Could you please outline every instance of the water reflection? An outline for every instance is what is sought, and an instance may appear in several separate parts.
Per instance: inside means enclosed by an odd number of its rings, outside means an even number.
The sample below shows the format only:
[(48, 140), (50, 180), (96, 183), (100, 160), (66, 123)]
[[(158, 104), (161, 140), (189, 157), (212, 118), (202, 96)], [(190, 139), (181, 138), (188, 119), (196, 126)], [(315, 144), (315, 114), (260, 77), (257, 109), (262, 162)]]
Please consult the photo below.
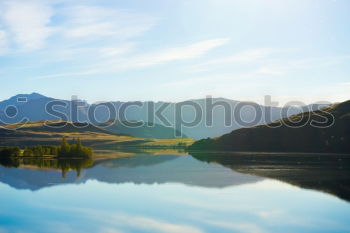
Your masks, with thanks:
[(192, 156), (202, 161), (213, 163), (217, 163), (230, 168), (234, 171), (241, 173), (276, 179), (304, 188), (312, 189), (327, 192), (347, 201), (350, 201), (350, 155), (328, 154), (305, 154), (283, 153), (193, 153)]
[(260, 181), (263, 177), (275, 179), (305, 188), (323, 191), (334, 195), (350, 202), (350, 156), (346, 155), (291, 154), (263, 153), (194, 153), (190, 156), (183, 156), (163, 154), (155, 154), (148, 152), (129, 152), (127, 157), (112, 159), (106, 159), (94, 161), (90, 159), (64, 159), (42, 158), (1, 159), (0, 164), (4, 167), (0, 167), (0, 181), (18, 189), (26, 189), (37, 190), (49, 186), (73, 183), (83, 183), (89, 180), (96, 180), (107, 183), (113, 183), (117, 184), (131, 182), (135, 184), (174, 183), (180, 183), (188, 185), (207, 187), (224, 187)]
[(37, 190), (45, 187), (63, 184), (76, 183), (84, 183), (90, 180), (96, 180), (107, 183), (113, 183), (117, 184), (124, 183), (146, 184), (179, 183), (195, 186), (210, 187), (224, 187), (255, 182), (262, 180), (261, 178), (234, 172), (230, 169), (222, 167), (221, 165), (204, 163), (190, 156), (162, 155), (140, 154), (136, 156), (95, 161), (93, 164), (91, 160), (66, 160), (44, 159), (26, 159), (7, 161), (5, 167), (0, 167), (0, 181), (18, 189), (24, 189)]
[[(348, 220), (350, 207), (348, 203), (328, 194), (303, 189), (268, 178), (262, 178), (254, 175), (270, 176), (276, 179), (288, 181), (292, 175), (286, 174), (284, 169), (291, 171), (293, 162), (286, 157), (282, 162), (265, 155), (266, 160), (257, 162), (255, 155), (250, 155), (245, 159), (233, 155), (215, 160), (208, 155), (181, 156), (161, 154), (155, 155), (141, 153), (136, 156), (113, 159), (99, 159), (93, 163), (79, 161), (35, 160), (16, 160), (4, 162), (0, 169), (0, 232), (102, 232), (171, 232), (178, 233), (239, 232), (257, 233), (280, 232), (288, 233), (301, 232), (350, 232), (350, 224)], [(316, 166), (320, 176), (331, 173), (322, 173), (321, 165), (312, 163), (313, 159), (308, 160), (293, 173), (301, 186), (300, 180), (305, 180), (309, 183), (318, 183), (310, 178), (299, 176), (315, 173)], [(334, 174), (327, 179), (330, 184), (336, 178)], [(304, 170), (307, 174), (297, 170)], [(62, 178), (62, 171), (66, 175)], [(76, 176), (79, 169), (80, 175)]]
[(31, 157), (25, 158), (13, 158), (0, 158), (0, 165), (1, 165), (7, 168), (23, 168), (40, 170), (54, 170), (61, 171), (62, 178), (65, 178), (67, 173), (72, 170), (76, 171), (78, 177), (79, 177), (82, 169), (89, 167), (93, 165), (93, 160), (89, 158), (62, 159), (50, 158), (37, 157), (35, 158)]

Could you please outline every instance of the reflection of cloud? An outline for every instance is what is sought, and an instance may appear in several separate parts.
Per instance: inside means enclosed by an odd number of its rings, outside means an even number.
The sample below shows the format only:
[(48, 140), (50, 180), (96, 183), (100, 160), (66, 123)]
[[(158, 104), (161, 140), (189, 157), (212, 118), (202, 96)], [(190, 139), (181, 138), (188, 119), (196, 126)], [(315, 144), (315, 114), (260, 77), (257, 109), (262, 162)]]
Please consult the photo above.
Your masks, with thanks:
[(224, 203), (214, 203), (203, 201), (192, 199), (194, 198), (190, 199), (189, 198), (185, 199), (184, 198), (180, 199), (169, 197), (165, 197), (167, 198), (163, 198), (168, 202), (170, 202), (178, 204), (185, 206), (199, 209), (207, 211), (213, 210), (218, 211), (227, 211), (232, 209), (232, 207)]
[(267, 232), (264, 230), (260, 227), (254, 224), (250, 223), (245, 223), (231, 222), (227, 222), (216, 220), (207, 220), (206, 223), (210, 225), (219, 226), (217, 227), (225, 228), (231, 230), (235, 232), (250, 233), (262, 233)]
[(104, 227), (100, 229), (99, 228), (98, 232), (103, 233), (122, 233), (124, 232), (118, 229), (106, 227)]
[(156, 231), (158, 232), (179, 233), (198, 233), (202, 232), (201, 230), (195, 227), (187, 225), (175, 224), (154, 219), (146, 217), (139, 217), (123, 215), (118, 215), (114, 214), (110, 219), (113, 222), (118, 222), (118, 224), (125, 225), (129, 226), (129, 227), (138, 229), (143, 230), (148, 230), (152, 232)]
[[(319, 225), (320, 224), (320, 220), (318, 218), (310, 217), (307, 218), (298, 216), (294, 216), (290, 213), (285, 212), (285, 210), (279, 210), (275, 209), (277, 210), (259, 210), (254, 212), (255, 215), (262, 219), (262, 221), (271, 225), (285, 225), (287, 222), (289, 226), (290, 225), (304, 227), (314, 227)], [(334, 222), (330, 221), (326, 224), (329, 225), (334, 224), (335, 227), (339, 227)], [(324, 223), (325, 219), (321, 221)]]
[(138, 216), (121, 213), (85, 208), (77, 208), (54, 206), (44, 206), (47, 208), (57, 209), (61, 211), (74, 212), (79, 213), (79, 217), (80, 216), (86, 217), (93, 221), (98, 222), (108, 231), (100, 231), (103, 232), (122, 232), (121, 228), (129, 228), (138, 230), (142, 231), (155, 232), (180, 233), (202, 233), (203, 231), (196, 227), (189, 225), (172, 223), (161, 220), (148, 217)]
[(280, 217), (283, 213), (283, 211), (279, 210), (260, 210), (262, 211), (257, 211), (256, 213), (259, 217), (264, 218), (269, 218)]
[(214, 216), (199, 216), (195, 217), (196, 220), (202, 222), (207, 225), (211, 225), (216, 227), (223, 228), (229, 230), (233, 232), (248, 233), (264, 233), (269, 232), (264, 229), (256, 224), (248, 222), (240, 221), (234, 221), (231, 219), (227, 221), (221, 220), (222, 219), (217, 219), (216, 220)]

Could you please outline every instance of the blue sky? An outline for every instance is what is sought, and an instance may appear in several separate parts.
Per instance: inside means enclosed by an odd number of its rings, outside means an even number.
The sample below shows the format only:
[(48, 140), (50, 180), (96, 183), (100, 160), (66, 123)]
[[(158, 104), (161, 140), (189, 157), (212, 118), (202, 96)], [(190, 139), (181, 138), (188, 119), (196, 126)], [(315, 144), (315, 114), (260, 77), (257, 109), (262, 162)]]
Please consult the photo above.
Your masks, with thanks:
[(0, 100), (19, 93), (38, 92), (52, 97), (69, 99), (72, 94), (90, 102), (114, 100), (152, 100), (175, 101), (196, 98), (203, 98), (207, 95), (240, 100), (250, 100), (262, 102), (264, 95), (271, 95), (273, 99), (284, 103), (289, 100), (299, 100), (308, 103), (320, 100), (335, 102), (350, 99), (350, 1), (346, 0), (160, 0), (135, 1), (101, 0), (97, 1), (85, 0), (0, 0), (0, 71), (1, 87)]

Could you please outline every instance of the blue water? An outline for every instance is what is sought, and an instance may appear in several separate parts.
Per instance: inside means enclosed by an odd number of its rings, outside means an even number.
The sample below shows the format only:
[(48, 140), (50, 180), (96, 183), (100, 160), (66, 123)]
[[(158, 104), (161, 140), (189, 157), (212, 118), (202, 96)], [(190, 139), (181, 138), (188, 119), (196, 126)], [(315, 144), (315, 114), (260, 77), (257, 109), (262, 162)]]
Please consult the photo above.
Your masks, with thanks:
[(241, 174), (218, 164), (201, 162), (189, 156), (159, 156), (138, 156), (131, 158), (118, 159), (101, 162), (90, 168), (84, 169), (78, 178), (73, 170), (63, 180), (59, 171), (53, 171), (49, 169), (23, 168), (10, 168), (0, 167), (0, 232), (99, 232), (103, 233), (114, 232), (177, 232), (181, 233), (212, 232), (243, 232), (254, 233), (277, 232), (350, 232), (350, 204), (333, 195), (318, 191), (305, 189), (275, 180)]

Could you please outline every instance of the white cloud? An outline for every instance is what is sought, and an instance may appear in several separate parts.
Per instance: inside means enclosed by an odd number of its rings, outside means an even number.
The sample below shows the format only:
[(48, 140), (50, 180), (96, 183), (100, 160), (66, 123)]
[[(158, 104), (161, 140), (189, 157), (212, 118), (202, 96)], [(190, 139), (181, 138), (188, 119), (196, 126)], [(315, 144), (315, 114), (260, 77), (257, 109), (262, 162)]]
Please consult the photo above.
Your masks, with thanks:
[(0, 30), (0, 55), (3, 55), (7, 53), (8, 49), (8, 40), (6, 31), (2, 30)]
[(3, 3), (3, 9), (2, 18), (6, 27), (16, 43), (19, 48), (25, 50), (32, 50), (42, 48), (45, 44), (46, 39), (54, 32), (53, 28), (49, 27), (50, 19), (53, 15), (53, 9), (48, 5), (42, 2), (36, 1), (29, 1), (11, 0)]
[(124, 69), (142, 67), (152, 66), (166, 63), (174, 61), (183, 60), (193, 59), (202, 56), (211, 50), (218, 47), (222, 46), (230, 40), (226, 38), (215, 39), (202, 41), (191, 44), (185, 46), (167, 49), (154, 53), (143, 54), (143, 55), (126, 58), (127, 59), (113, 61), (115, 69)]
[(113, 57), (117, 55), (120, 55), (125, 54), (131, 50), (134, 46), (134, 44), (132, 43), (127, 43), (120, 46), (114, 46), (98, 48), (98, 54), (103, 57)]
[(50, 74), (37, 77), (33, 79), (42, 79), (62, 77), (69, 76), (79, 76), (95, 74), (114, 73), (124, 71), (132, 69), (142, 68), (151, 66), (160, 65), (171, 62), (183, 60), (187, 60), (197, 58), (202, 56), (211, 50), (217, 47), (221, 46), (225, 44), (229, 41), (227, 38), (222, 38), (216, 39), (202, 41), (190, 44), (185, 46), (173, 48), (166, 49), (153, 53), (148, 53), (139, 55), (124, 57), (126, 58), (113, 59), (113, 55), (110, 59), (108, 52), (113, 54), (114, 53), (119, 54), (117, 53), (124, 52), (116, 48), (116, 50), (111, 50), (112, 48), (100, 51), (104, 54), (107, 59), (104, 60), (98, 64), (94, 64), (92, 69), (87, 67), (82, 71), (71, 72), (67, 72), (56, 74)]
[(62, 14), (66, 20), (62, 31), (65, 36), (71, 39), (89, 39), (89, 40), (112, 37), (114, 39), (125, 39), (141, 35), (152, 28), (157, 20), (153, 16), (117, 9), (93, 6), (72, 6), (63, 9)]
[(88, 71), (76, 72), (69, 72), (61, 73), (51, 74), (39, 76), (32, 78), (32, 80), (49, 79), (54, 78), (67, 77), (67, 76), (71, 77), (80, 76), (84, 76), (93, 74), (97, 73), (93, 70), (86, 70)]
[(272, 54), (275, 50), (270, 48), (262, 48), (258, 49), (250, 50), (239, 53), (236, 55), (224, 57), (223, 58), (213, 59), (210, 60), (196, 65), (192, 67), (192, 71), (205, 71), (211, 68), (215, 65), (229, 64), (240, 63), (250, 63), (258, 61), (263, 59), (267, 57)]
[(268, 60), (263, 62), (257, 72), (257, 73), (261, 74), (272, 75), (281, 75), (306, 69), (319, 68), (323, 68), (328, 67), (350, 60), (350, 56), (333, 56), (329, 57), (314, 57), (294, 59), (280, 59), (276, 58)]
[(136, 43), (125, 42), (127, 43), (110, 44), (106, 46), (102, 46), (80, 47), (78, 48), (73, 46), (71, 47), (66, 47), (64, 46), (55, 48), (41, 53), (41, 56), (45, 57), (45, 60), (40, 64), (47, 63), (51, 63), (65, 61), (73, 62), (76, 61), (80, 61), (91, 62), (95, 64), (99, 62), (104, 59), (112, 59), (116, 57), (125, 55), (134, 49)]
[(145, 57), (143, 57), (144, 63), (144, 65), (148, 65), (159, 64), (170, 61), (178, 60), (189, 59), (195, 58), (201, 56), (211, 50), (217, 47), (221, 46), (225, 44), (230, 40), (226, 38), (225, 38), (220, 39), (208, 40), (195, 43), (188, 46), (170, 49), (146, 57), (152, 58), (148, 60), (150, 61), (146, 61)]
[(300, 101), (306, 104), (317, 103), (328, 103), (333, 102), (331, 103), (341, 102), (345, 101), (350, 100), (350, 82), (339, 82), (341, 83), (323, 84), (319, 84), (315, 85), (312, 89), (308, 89), (308, 92), (305, 94), (283, 95), (277, 95), (273, 96), (273, 98), (283, 104), (287, 103), (290, 101), (296, 101), (294, 100)]
[[(8, 34), (8, 38), (11, 38), (12, 51), (20, 50), (27, 52), (42, 48), (46, 46), (46, 50), (54, 52), (58, 48), (64, 50), (73, 50), (91, 47), (86, 42), (96, 42), (97, 46), (110, 48), (121, 42), (124, 44), (131, 42), (126, 40), (139, 36), (149, 30), (155, 25), (156, 21), (155, 17), (137, 12), (97, 6), (76, 6), (75, 2), (64, 2), (59, 6), (53, 4), (58, 1), (34, 0), (6, 0), (0, 3), (0, 25), (4, 27), (2, 30), (0, 26), (0, 46), (5, 43), (3, 37), (4, 33)], [(120, 54), (122, 52), (119, 47), (108, 52), (109, 56)], [(53, 21), (53, 16), (57, 17), (59, 20)], [(107, 54), (105, 49), (103, 53)]]
[(191, 67), (190, 72), (200, 72), (212, 70), (221, 70), (230, 65), (232, 70), (232, 65), (245, 65), (250, 69), (246, 72), (256, 76), (259, 75), (280, 76), (306, 69), (330, 67), (349, 60), (350, 56), (344, 55), (345, 56), (305, 57), (298, 57), (297, 49), (289, 49), (260, 48), (256, 49), (244, 51), (232, 56), (228, 56), (214, 59), (209, 59), (208, 61), (197, 64)]
[[(142, 35), (153, 27), (157, 21), (156, 17), (150, 15), (128, 10), (123, 10), (113, 7), (90, 5), (78, 5), (74, 2), (65, 1), (58, 5), (53, 5), (58, 1), (38, 0), (5, 0), (1, 5), (0, 25), (4, 25), (4, 31), (0, 31), (0, 53), (4, 53), (4, 48), (11, 44), (11, 51), (15, 52), (19, 50), (27, 52), (43, 48), (40, 52), (28, 54), (38, 62), (33, 65), (42, 67), (50, 63), (71, 61), (71, 66), (63, 69), (61, 73), (39, 75), (33, 79), (43, 79), (63, 77), (113, 73), (133, 69), (137, 69), (164, 64), (176, 61), (188, 60), (201, 57), (211, 50), (227, 43), (230, 39), (222, 38), (200, 41), (194, 43), (176, 47), (171, 45), (167, 48), (156, 51), (130, 54), (132, 50), (136, 49), (134, 38)], [(6, 38), (11, 38), (8, 44)], [(54, 20), (53, 15), (58, 20)]]

